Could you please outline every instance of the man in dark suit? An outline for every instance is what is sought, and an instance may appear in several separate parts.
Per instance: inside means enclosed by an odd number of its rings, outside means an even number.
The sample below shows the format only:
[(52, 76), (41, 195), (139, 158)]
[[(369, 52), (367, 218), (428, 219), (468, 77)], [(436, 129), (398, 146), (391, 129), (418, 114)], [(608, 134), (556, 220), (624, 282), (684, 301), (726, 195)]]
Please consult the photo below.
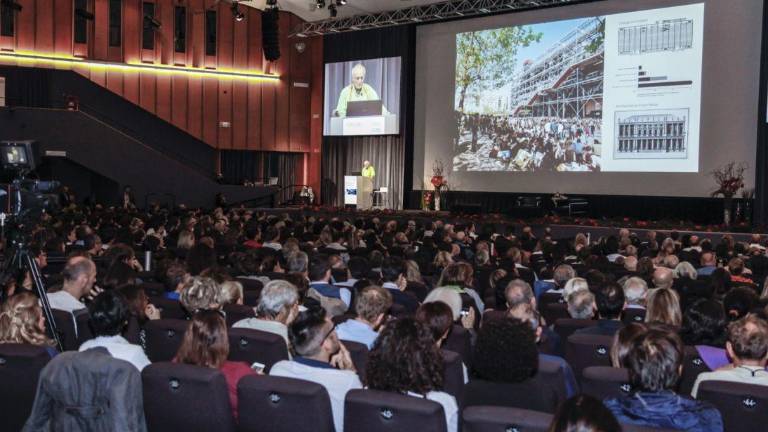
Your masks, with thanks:
[(613, 336), (623, 325), (620, 319), (621, 313), (625, 306), (625, 299), (624, 292), (621, 286), (614, 282), (607, 282), (600, 286), (595, 294), (599, 318), (596, 326), (589, 327), (577, 330), (574, 334), (584, 334)]

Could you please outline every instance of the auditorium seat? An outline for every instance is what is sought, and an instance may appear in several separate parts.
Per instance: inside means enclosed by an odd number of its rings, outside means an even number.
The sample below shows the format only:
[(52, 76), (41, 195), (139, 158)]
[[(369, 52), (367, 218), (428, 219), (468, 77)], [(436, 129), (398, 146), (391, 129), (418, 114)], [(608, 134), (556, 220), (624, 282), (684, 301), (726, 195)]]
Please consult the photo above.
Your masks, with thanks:
[(567, 341), (570, 336), (577, 330), (583, 328), (597, 325), (597, 320), (585, 319), (561, 318), (554, 322), (554, 330), (560, 337), (560, 341)]
[(189, 432), (219, 431), (224, 432), (234, 432), (236, 428), (230, 405), (227, 383), (223, 374), (217, 369), (174, 363), (162, 362), (147, 366), (142, 372), (144, 408), (148, 432), (182, 431)]
[(148, 358), (153, 362), (169, 361), (174, 358), (180, 346), (185, 332), (188, 326), (188, 321), (173, 319), (160, 319), (148, 321), (145, 328), (146, 332), (146, 349)]
[(256, 307), (258, 304), (260, 296), (260, 292), (256, 291), (250, 291), (244, 290), (243, 297), (243, 302), (244, 304), (252, 307)]
[(227, 326), (230, 327), (239, 321), (243, 319), (251, 318), (255, 317), (255, 312), (253, 307), (247, 305), (230, 304), (223, 306), (223, 310), (225, 313)]
[(394, 393), (374, 390), (352, 390), (347, 393), (345, 400), (344, 419), (344, 432), (395, 432), (408, 431), (431, 432), (448, 432), (443, 407), (438, 403), (427, 399)]
[(460, 409), (463, 405), (464, 399), (464, 367), (460, 355), (454, 352), (447, 350), (442, 350), (444, 365), (444, 372), (443, 391), (454, 396)]
[[(536, 376), (537, 379), (547, 386), (554, 389), (557, 397), (558, 403), (565, 401), (568, 397), (568, 391), (566, 387), (566, 375), (564, 370), (559, 362), (549, 359), (539, 357), (538, 370)], [(577, 387), (572, 390), (576, 393), (578, 393), (578, 387)], [(578, 383), (572, 383), (576, 386), (578, 386)]]
[(463, 432), (506, 432), (510, 431), (521, 432), (547, 432), (553, 417), (552, 414), (536, 411), (517, 408), (490, 406), (475, 406), (466, 408), (463, 412)]
[(581, 389), (582, 393), (592, 396), (600, 400), (627, 395), (630, 393), (629, 376), (627, 370), (622, 368), (615, 368), (607, 366), (591, 366), (584, 369), (582, 373), (581, 383)]
[(263, 284), (260, 280), (251, 278), (241, 277), (234, 279), (240, 283), (243, 287), (244, 292), (250, 292), (254, 293), (259, 294), (263, 288)]
[(471, 344), (471, 336), (468, 330), (458, 324), (454, 324), (448, 336), (444, 342), (441, 348), (455, 352), (460, 355), (465, 365), (469, 368), (471, 364), (472, 349)]
[(79, 349), (79, 346), (86, 341), (90, 340), (94, 337), (90, 322), (90, 316), (87, 310), (83, 310), (74, 312), (75, 321), (77, 329), (76, 349)]
[(51, 357), (44, 347), (25, 344), (1, 343), (0, 348), (0, 382), (4, 386), (0, 394), (0, 407), (2, 407), (2, 430), (14, 431), (21, 430), (29, 415), (35, 398), (39, 375), (44, 366), (50, 361)]
[(170, 299), (160, 296), (156, 296), (154, 297), (150, 297), (150, 303), (157, 307), (160, 310), (162, 319), (172, 319), (187, 320), (187, 314), (179, 301)]
[(52, 313), (59, 337), (65, 351), (75, 350), (79, 347), (73, 314), (67, 311), (56, 309), (52, 309)]
[(719, 410), (722, 416), (725, 431), (742, 431), (747, 432), (763, 430), (768, 426), (768, 386), (718, 381), (704, 381), (698, 386), (697, 399), (709, 402)]
[(334, 432), (334, 427), (330, 399), (325, 387), (317, 383), (291, 378), (251, 375), (241, 379), (238, 384), (238, 392), (239, 432)]
[(368, 347), (364, 344), (357, 342), (345, 340), (340, 340), (348, 350), (351, 358), (361, 382), (364, 382), (366, 374), (369, 351)]
[(276, 334), (247, 328), (234, 328), (229, 330), (228, 334), (230, 349), (228, 360), (235, 361), (245, 362), (250, 365), (255, 362), (257, 362), (265, 365), (265, 373), (267, 373), (276, 362), (283, 360), (288, 360), (288, 351), (284, 338)]
[(610, 355), (610, 351), (613, 341), (613, 337), (600, 335), (578, 334), (573, 334), (567, 339), (566, 348), (566, 354), (565, 358), (572, 368), (578, 381), (581, 378), (583, 369), (590, 366), (611, 366)]
[(626, 325), (633, 323), (643, 323), (645, 319), (646, 309), (642, 308), (627, 308), (622, 311), (622, 322)]
[(709, 372), (711, 371), (699, 354), (695, 347), (691, 346), (685, 346), (684, 351), (683, 367), (682, 374), (678, 387), (678, 393), (688, 396), (690, 395), (694, 384), (699, 374), (703, 372)]
[(152, 297), (163, 296), (165, 292), (165, 285), (161, 283), (157, 282), (143, 282), (140, 286), (148, 297)]
[(547, 325), (554, 323), (560, 319), (571, 319), (567, 308), (567, 304), (563, 303), (548, 303), (545, 307), (542, 315)]
[(554, 413), (559, 403), (558, 389), (548, 383), (538, 375), (519, 383), (507, 383), (473, 379), (465, 386), (464, 393), (465, 406), (500, 406), (518, 408)]

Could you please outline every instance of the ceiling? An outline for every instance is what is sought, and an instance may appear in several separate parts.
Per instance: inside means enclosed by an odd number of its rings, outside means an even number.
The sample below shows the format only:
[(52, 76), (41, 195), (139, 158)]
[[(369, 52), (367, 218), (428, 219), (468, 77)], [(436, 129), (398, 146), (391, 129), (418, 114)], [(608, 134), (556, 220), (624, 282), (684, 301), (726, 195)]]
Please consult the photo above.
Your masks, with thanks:
[[(394, 10), (443, 2), (444, 0), (347, 0), (347, 4), (338, 8), (338, 17), (344, 17), (363, 14), (368, 14)], [(300, 17), (306, 21), (318, 21), (330, 18), (327, 8), (320, 10), (315, 9), (316, 0), (278, 0), (278, 5), (281, 10), (291, 12)], [(241, 1), (242, 4), (262, 9), (265, 7), (266, 0)], [(326, 4), (329, 4), (335, 0), (326, 0)]]

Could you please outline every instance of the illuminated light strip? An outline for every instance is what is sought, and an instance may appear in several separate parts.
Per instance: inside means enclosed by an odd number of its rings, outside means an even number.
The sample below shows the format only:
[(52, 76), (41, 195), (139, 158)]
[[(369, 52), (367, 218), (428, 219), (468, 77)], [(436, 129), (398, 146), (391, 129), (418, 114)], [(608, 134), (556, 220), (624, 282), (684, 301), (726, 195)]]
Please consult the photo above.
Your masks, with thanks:
[(186, 75), (188, 76), (255, 81), (267, 81), (276, 82), (280, 79), (279, 75), (236, 71), (212, 70), (174, 66), (137, 63), (130, 63), (126, 64), (87, 60), (77, 57), (53, 55), (25, 52), (10, 52), (0, 51), (0, 59), (10, 59), (25, 62), (45, 62), (53, 65), (74, 66), (81, 66), (93, 69), (98, 69), (133, 72), (149, 72)]

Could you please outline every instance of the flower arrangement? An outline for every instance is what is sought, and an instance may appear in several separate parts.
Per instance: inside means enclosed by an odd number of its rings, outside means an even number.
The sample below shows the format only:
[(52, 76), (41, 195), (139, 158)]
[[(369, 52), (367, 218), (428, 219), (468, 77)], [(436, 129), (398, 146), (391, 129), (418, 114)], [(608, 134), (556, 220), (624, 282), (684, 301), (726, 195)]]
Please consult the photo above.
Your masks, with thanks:
[(441, 192), (448, 189), (448, 185), (447, 180), (443, 177), (444, 166), (442, 160), (436, 159), (434, 162), (432, 167), (433, 175), (430, 182), (434, 188), (436, 197), (440, 196)]
[(733, 198), (744, 185), (744, 172), (746, 171), (747, 167), (746, 163), (737, 163), (732, 161), (712, 171), (710, 174), (714, 179), (718, 187), (719, 188), (710, 195), (714, 197), (721, 195), (727, 199)]

